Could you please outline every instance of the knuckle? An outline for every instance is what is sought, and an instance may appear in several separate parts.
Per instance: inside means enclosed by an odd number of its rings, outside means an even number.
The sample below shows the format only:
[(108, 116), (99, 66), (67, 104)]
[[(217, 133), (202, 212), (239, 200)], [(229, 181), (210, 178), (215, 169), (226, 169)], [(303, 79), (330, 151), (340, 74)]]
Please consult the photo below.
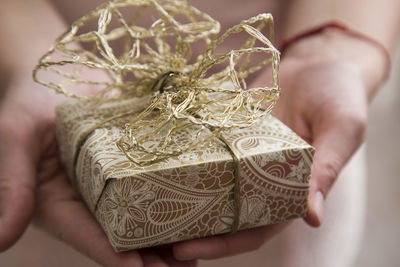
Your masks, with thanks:
[(11, 114), (2, 113), (0, 116), (0, 135), (2, 140), (7, 141), (17, 142), (20, 144), (25, 145), (29, 143), (31, 137), (34, 132), (34, 128), (33, 121), (26, 116), (19, 116)]
[(334, 161), (328, 161), (330, 162), (325, 162), (321, 164), (320, 169), (321, 167), (321, 183), (321, 187), (320, 189), (325, 197), (328, 194), (329, 190), (335, 182), (340, 172), (340, 169), (339, 164)]
[(3, 196), (7, 194), (11, 197), (19, 198), (20, 200), (24, 200), (31, 199), (27, 197), (31, 197), (35, 190), (35, 183), (33, 180), (26, 177), (9, 177), (13, 175), (11, 175), (6, 173), (1, 177), (0, 182), (0, 196)]
[(8, 179), (4, 177), (1, 177), (0, 182), (0, 194), (3, 203), (5, 202), (3, 198), (10, 194), (11, 193), (13, 189), (13, 185), (11, 183), (11, 179)]
[(360, 135), (364, 135), (367, 128), (367, 116), (362, 114), (356, 114), (352, 113), (354, 114), (348, 115), (348, 120), (354, 127)]
[(343, 112), (345, 113), (340, 116), (345, 119), (346, 125), (347, 125), (351, 127), (355, 136), (355, 138), (362, 140), (366, 137), (365, 136), (367, 128), (368, 120), (367, 116), (367, 112)]
[(11, 142), (9, 141), (24, 142), (27, 138), (26, 133), (27, 132), (20, 129), (19, 128), (16, 123), (12, 118), (0, 118), (0, 134), (2, 141), (4, 141)]

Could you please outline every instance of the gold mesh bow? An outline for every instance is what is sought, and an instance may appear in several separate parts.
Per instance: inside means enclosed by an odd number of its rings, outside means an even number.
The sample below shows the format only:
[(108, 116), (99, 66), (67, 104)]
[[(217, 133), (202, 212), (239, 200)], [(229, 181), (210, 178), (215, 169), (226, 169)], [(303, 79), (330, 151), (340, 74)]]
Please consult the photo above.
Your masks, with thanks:
[[(243, 21), (216, 38), (220, 27), (219, 23), (206, 14), (191, 6), (187, 2), (178, 0), (117, 0), (102, 5), (73, 23), (70, 29), (57, 39), (53, 47), (42, 57), (33, 74), (35, 81), (54, 89), (59, 93), (86, 101), (114, 101), (141, 96), (152, 96), (148, 107), (124, 127), (125, 134), (117, 144), (129, 159), (139, 164), (146, 164), (187, 151), (207, 139), (233, 127), (248, 127), (261, 117), (269, 113), (279, 97), (280, 90), (278, 83), (279, 52), (262, 33), (263, 29), (268, 31), (273, 40), (273, 22), (271, 14), (262, 14)], [(265, 87), (247, 88), (246, 81), (251, 75), (261, 71), (266, 75), (270, 71), (271, 85)], [(234, 34), (248, 34), (240, 48), (226, 52), (219, 52), (225, 40)], [(180, 142), (178, 136), (184, 133), (192, 135), (192, 141)], [(80, 89), (86, 90), (91, 87), (96, 93), (89, 96), (77, 93)], [(192, 48), (198, 46), (205, 47), (202, 53), (194, 56)], [(108, 120), (129, 115), (125, 114), (112, 114)], [(148, 155), (142, 159), (136, 156), (138, 150)], [(46, 80), (39, 78), (41, 70), (46, 72)], [(151, 20), (150, 26), (141, 26), (147, 20)], [(88, 29), (94, 22), (97, 26), (92, 30)], [(129, 13), (130, 21), (125, 19), (125, 13)], [(122, 52), (117, 51), (116, 47), (123, 47)]]

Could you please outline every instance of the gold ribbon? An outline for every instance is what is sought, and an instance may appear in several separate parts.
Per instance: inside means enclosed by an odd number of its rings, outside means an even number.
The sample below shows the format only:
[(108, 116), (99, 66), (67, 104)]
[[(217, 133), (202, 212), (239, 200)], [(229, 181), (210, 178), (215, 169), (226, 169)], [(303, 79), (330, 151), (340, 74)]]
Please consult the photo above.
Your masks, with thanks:
[[(233, 156), (237, 176), (239, 161), (221, 134), (229, 129), (248, 127), (271, 111), (279, 96), (280, 90), (278, 83), (279, 52), (262, 32), (267, 31), (273, 40), (273, 22), (271, 14), (261, 14), (241, 22), (217, 37), (220, 27), (219, 23), (203, 12), (180, 0), (118, 0), (105, 3), (73, 23), (70, 29), (58, 38), (53, 46), (40, 60), (33, 72), (34, 80), (66, 96), (86, 101), (107, 102), (148, 95), (152, 95), (151, 101), (146, 109), (124, 126), (124, 135), (117, 143), (118, 148), (132, 161), (139, 165), (150, 164), (168, 157), (181, 154), (215, 136), (224, 142)], [(247, 81), (258, 72), (265, 71), (266, 65), (270, 71), (270, 85), (265, 87), (247, 88)], [(240, 48), (226, 52), (219, 52), (228, 38), (241, 33), (248, 34)], [(176, 141), (178, 136), (189, 132), (194, 137), (191, 141), (184, 143)], [(92, 89), (97, 93), (87, 96), (76, 93), (83, 87)], [(115, 114), (92, 129), (93, 130), (107, 121), (133, 114)], [(204, 51), (197, 55), (193, 55), (192, 46), (205, 46)], [(141, 26), (140, 20), (153, 19), (150, 27)], [(116, 45), (124, 39), (122, 52), (117, 53)], [(97, 27), (93, 30), (87, 30), (91, 21), (97, 21)], [(123, 17), (127, 11), (131, 16), (130, 22)], [(237, 194), (235, 192), (235, 205), (240, 207)], [(235, 178), (237, 191), (239, 179)], [(233, 84), (233, 88), (225, 85), (228, 83)], [(39, 77), (45, 72), (46, 77)]]

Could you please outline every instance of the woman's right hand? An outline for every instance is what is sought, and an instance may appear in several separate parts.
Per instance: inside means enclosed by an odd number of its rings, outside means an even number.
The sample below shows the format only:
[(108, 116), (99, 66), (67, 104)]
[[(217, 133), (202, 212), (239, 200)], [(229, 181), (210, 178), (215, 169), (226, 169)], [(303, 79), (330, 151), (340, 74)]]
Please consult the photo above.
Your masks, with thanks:
[(55, 137), (54, 123), (55, 105), (64, 98), (54, 94), (51, 90), (33, 82), (29, 71), (19, 73), (15, 72), (10, 75), (7, 83), (2, 85), (4, 94), (0, 108), (0, 252), (12, 246), (21, 236), (34, 216), (37, 225), (56, 237), (103, 266), (115, 267), (129, 266), (192, 266), (196, 261), (178, 261), (174, 259), (171, 248), (167, 246), (160, 248), (137, 250), (121, 253), (114, 252), (103, 230), (84, 204), (77, 196), (67, 177), (66, 173), (61, 165)]

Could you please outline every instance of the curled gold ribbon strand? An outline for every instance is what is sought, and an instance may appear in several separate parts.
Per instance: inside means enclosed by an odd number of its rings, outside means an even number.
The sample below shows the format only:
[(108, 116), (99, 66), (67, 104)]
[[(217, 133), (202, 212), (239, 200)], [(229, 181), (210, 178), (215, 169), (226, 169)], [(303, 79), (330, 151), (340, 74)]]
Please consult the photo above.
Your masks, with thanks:
[[(118, 142), (118, 146), (130, 159), (138, 164), (147, 164), (187, 151), (206, 139), (207, 135), (231, 129), (250, 126), (259, 118), (269, 113), (279, 97), (280, 89), (278, 83), (279, 52), (261, 32), (264, 28), (269, 27), (270, 38), (273, 39), (273, 22), (271, 14), (261, 14), (244, 21), (228, 30), (219, 37), (215, 37), (220, 28), (219, 23), (206, 14), (191, 6), (187, 2), (178, 0), (119, 0), (106, 3), (74, 22), (69, 30), (57, 39), (53, 47), (41, 59), (33, 73), (35, 81), (54, 89), (59, 93), (85, 101), (114, 101), (136, 96), (153, 95), (148, 108), (126, 127), (124, 137)], [(267, 65), (270, 65), (272, 83), (270, 87), (246, 88), (246, 78)], [(243, 46), (238, 49), (219, 54), (215, 51), (228, 37), (241, 32), (247, 33), (248, 37)], [(174, 135), (189, 128), (195, 133), (193, 142), (182, 145), (173, 142)], [(134, 23), (141, 17), (145, 9), (152, 9), (157, 17), (149, 28)], [(199, 41), (205, 43), (206, 47), (203, 53), (197, 56), (196, 61), (190, 63), (191, 45)], [(83, 86), (100, 88), (96, 94), (87, 96), (79, 95), (70, 88)], [(125, 51), (117, 56), (111, 45), (112, 41), (125, 37)], [(129, 7), (139, 8), (130, 23), (123, 17), (122, 10)], [(267, 54), (267, 58), (249, 68), (250, 56), (257, 53)], [(104, 71), (96, 74), (96, 77), (105, 76), (104, 80), (90, 79), (83, 73), (83, 69)], [(56, 82), (40, 79), (39, 74), (42, 70), (58, 77)], [(97, 29), (87, 32), (80, 33), (90, 20), (97, 20)], [(141, 151), (154, 156), (143, 160), (137, 159), (131, 151)], [(222, 70), (216, 73), (209, 73), (211, 67), (226, 64)], [(224, 88), (226, 82), (233, 84), (233, 88)], [(112, 21), (119, 23), (118, 27), (112, 26)], [(184, 16), (184, 23), (176, 18)], [(172, 37), (175, 47), (169, 43)], [(255, 46), (256, 42), (262, 45)]]
[[(58, 93), (84, 101), (107, 102), (143, 96), (152, 96), (148, 106), (131, 121), (123, 126), (124, 135), (117, 143), (118, 148), (132, 161), (139, 165), (147, 165), (190, 150), (197, 145), (215, 137), (224, 142), (232, 156), (234, 163), (235, 181), (234, 204), (236, 208), (233, 231), (238, 230), (240, 221), (239, 174), (239, 159), (221, 134), (231, 129), (248, 127), (270, 112), (278, 99), (280, 92), (278, 83), (279, 51), (273, 46), (273, 20), (271, 14), (260, 14), (235, 25), (217, 38), (221, 25), (205, 13), (180, 0), (116, 0), (105, 3), (73, 23), (68, 31), (59, 37), (53, 46), (40, 60), (33, 72), (33, 77), (35, 81), (53, 89)], [(246, 79), (267, 67), (271, 74), (271, 84), (265, 87), (247, 88)], [(240, 48), (223, 53), (216, 52), (228, 37), (244, 32), (248, 37)], [(85, 135), (84, 139), (95, 129), (113, 119), (132, 115), (131, 111), (121, 114), (113, 114), (108, 118), (91, 128)], [(140, 21), (148, 9), (154, 21), (149, 27), (141, 26)], [(206, 46), (204, 51), (193, 59), (192, 46), (199, 42)], [(121, 39), (125, 41), (123, 53), (116, 53), (112, 44)], [(181, 133), (189, 133), (194, 137), (191, 141), (184, 143), (177, 141)], [(88, 95), (76, 93), (77, 89), (95, 88), (96, 93)], [(86, 28), (92, 20), (97, 20), (97, 29), (84, 32)], [(266, 57), (252, 65), (253, 56), (262, 54)], [(128, 22), (124, 17), (124, 12), (129, 9), (132, 19)], [(270, 40), (263, 34), (262, 30), (269, 30)], [(212, 72), (212, 67), (221, 66), (219, 72)], [(40, 77), (43, 72), (47, 74), (46, 79)], [(226, 86), (227, 82), (234, 86)]]

